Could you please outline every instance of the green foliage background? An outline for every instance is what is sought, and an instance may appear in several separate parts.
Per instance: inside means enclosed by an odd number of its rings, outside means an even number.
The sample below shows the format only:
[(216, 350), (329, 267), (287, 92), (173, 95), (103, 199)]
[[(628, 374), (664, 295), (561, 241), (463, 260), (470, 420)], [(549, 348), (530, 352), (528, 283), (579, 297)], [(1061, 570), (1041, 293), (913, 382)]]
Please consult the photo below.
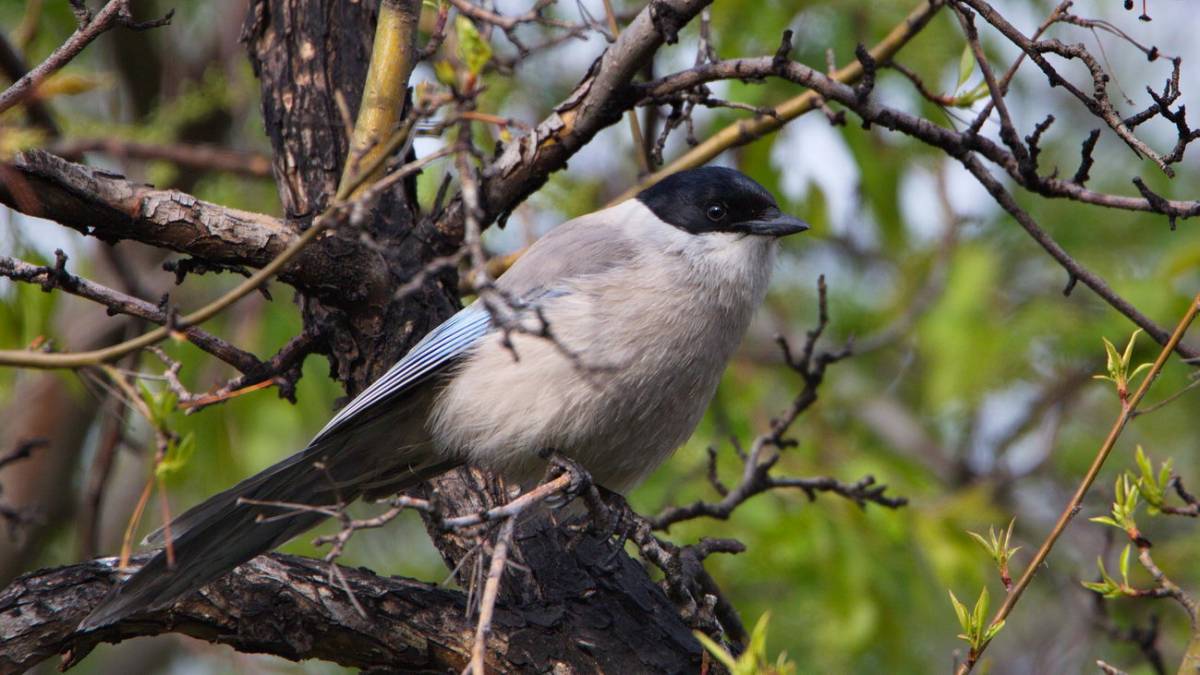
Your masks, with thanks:
[[(995, 599), (1004, 592), (985, 552), (966, 534), (1016, 519), (1014, 571), (1020, 572), (1088, 464), (1119, 407), (1106, 383), (1086, 383), (1064, 404), (1039, 408), (1036, 394), (1074, 374), (1103, 371), (1102, 335), (1122, 345), (1133, 326), (1081, 286), (1064, 298), (1067, 275), (943, 155), (903, 136), (850, 123), (829, 133), (818, 113), (783, 132), (721, 156), (777, 193), (788, 210), (814, 223), (812, 233), (788, 240), (768, 303), (727, 375), (709, 414), (691, 441), (631, 499), (642, 512), (715, 495), (704, 479), (706, 446), (718, 447), (722, 476), (731, 483), (741, 470), (728, 439), (749, 443), (802, 385), (784, 366), (772, 341), (778, 332), (798, 343), (816, 319), (816, 278), (827, 276), (832, 323), (825, 346), (831, 349), (854, 336), (863, 344), (891, 324), (902, 329), (882, 346), (831, 367), (819, 401), (793, 428), (799, 446), (787, 451), (777, 471), (854, 480), (869, 473), (912, 502), (904, 510), (862, 509), (836, 497), (777, 492), (750, 500), (727, 522), (693, 521), (670, 532), (679, 543), (707, 536), (738, 537), (749, 546), (746, 554), (712, 559), (710, 567), (750, 625), (770, 610), (770, 653), (785, 650), (800, 673), (945, 672), (962, 644), (947, 589), (970, 603), (986, 585)], [(135, 38), (183, 65), (166, 69), (157, 97), (138, 115), (110, 42), (136, 39), (124, 31), (105, 36), (66, 70), (98, 85), (85, 93), (51, 100), (67, 136), (108, 136), (168, 143), (217, 118), (223, 143), (268, 153), (258, 109), (257, 85), (240, 51), (221, 31), (241, 17), (237, 2), (177, 5), (172, 27)], [(1104, 210), (1020, 194), (1020, 201), (1067, 250), (1157, 322), (1172, 325), (1200, 284), (1200, 240), (1191, 221), (1172, 233), (1162, 217)], [(1095, 600), (1078, 582), (1094, 579), (1097, 554), (1112, 562), (1119, 548), (1102, 526), (1076, 521), (988, 654), (991, 672), (1081, 672), (1100, 658), (1146, 673), (1133, 646), (1109, 639), (1099, 628)], [(320, 357), (308, 359), (294, 406), (265, 390), (172, 422), (178, 431), (195, 433), (198, 450), (169, 483), (172, 509), (181, 509), (296, 450), (325, 422), (339, 393)], [(828, 48), (844, 64), (857, 42), (875, 43), (912, 8), (910, 1), (758, 2), (735, 0), (715, 3), (711, 23), (719, 56), (772, 54), (783, 26), (797, 28), (796, 59), (823, 66)], [(515, 214), (506, 231), (489, 234), (493, 250), (510, 250), (562, 219), (596, 209), (637, 179), (624, 124), (606, 132)], [(565, 95), (602, 45), (595, 39), (535, 55), (513, 78), (489, 71), (482, 109), (534, 123)], [(1114, 475), (1131, 466), (1136, 443), (1158, 461), (1171, 456), (1186, 483), (1198, 484), (1196, 392), (1132, 424), (1080, 515), (1105, 514)], [(1073, 174), (1082, 137), (1098, 124), (1027, 66), (1013, 87), (1014, 115), (1025, 134), (1049, 111), (1059, 119), (1045, 141), (1043, 165)], [(142, 640), (96, 651), (76, 672), (101, 673), (141, 649), (155, 669), (178, 671), (195, 658), (209, 672), (301, 670), (326, 673), (331, 667), (238, 655), (226, 649), (164, 637), (160, 654)], [(0, 285), (0, 346), (11, 349), (57, 333), (64, 314), (103, 311), (31, 286)], [(254, 297), (211, 323), (212, 330), (263, 356), (272, 353), (301, 328), (289, 289), (276, 284), (271, 302)], [(359, 535), (344, 562), (439, 581), (446, 573), (414, 518), (383, 532)], [(1132, 195), (1135, 174), (1169, 198), (1194, 198), (1200, 167), (1189, 157), (1172, 183), (1106, 133), (1098, 150), (1092, 188)], [(953, 17), (944, 12), (898, 57), (938, 90), (953, 90), (964, 42)], [(1148, 25), (1114, 3), (1083, 0), (1075, 11), (1107, 16), (1136, 38), (1174, 54), (1195, 49), (1184, 36), (1183, 3), (1153, 2)], [(1184, 588), (1200, 592), (1199, 545), (1192, 524), (1142, 517), (1159, 563)], [(66, 240), (74, 272), (89, 273), (94, 242), (45, 231), (53, 225), (0, 217), (0, 247), (40, 262)], [(189, 192), (209, 201), (276, 214), (279, 209), (272, 182), (211, 174), (190, 181)], [(106, 551), (113, 552), (148, 468), (145, 447), (123, 452), (105, 513)], [(1168, 662), (1175, 661), (1188, 635), (1186, 618), (1162, 601), (1108, 601), (1110, 618), (1121, 627), (1161, 614)], [(1108, 36), (1101, 37), (1120, 87), (1142, 107), (1144, 82), (1159, 87), (1168, 70)], [(202, 391), (230, 374), (186, 344), (169, 344), (190, 386)], [(29, 58), (43, 59), (74, 25), (66, 3), (48, 3)], [(946, 124), (962, 124), (917, 98), (896, 73), (883, 73), (876, 96)], [(800, 92), (787, 82), (718, 86), (718, 97), (769, 106)], [(35, 561), (38, 567), (77, 561), (77, 532), (66, 518)], [(171, 297), (189, 307), (235, 283), (233, 278), (192, 278)], [(691, 64), (698, 30), (693, 26), (659, 57), (656, 73)], [(1051, 3), (1011, 0), (996, 4), (1026, 31), (1046, 16)], [(121, 169), (162, 186), (188, 178), (167, 164), (134, 161)], [(1155, 402), (1187, 385), (1190, 372), (1177, 362), (1169, 365), (1149, 398)], [(805, 146), (822, 135), (853, 163), (849, 174)], [(746, 113), (722, 110), (697, 117), (700, 139)], [(817, 181), (790, 190), (790, 174), (819, 178), (825, 172), (850, 189), (834, 195)], [(22, 373), (0, 369), (0, 404), (11, 405), (12, 384)], [(998, 449), (998, 440), (1030, 414), (1033, 421), (1015, 444)], [(24, 7), (0, 3), (0, 26), (15, 27)], [(419, 179), (425, 204), (445, 168), (439, 165)], [(93, 442), (78, 459), (76, 485), (85, 482)], [(1096, 44), (1087, 31), (1058, 27), (1062, 38)], [(989, 40), (989, 52), (1006, 64), (1014, 50)], [(1149, 361), (1157, 350), (1142, 339), (1133, 362)], [(169, 288), (170, 275), (163, 271), (145, 284)], [(1161, 146), (1169, 129), (1148, 129), (1149, 138)], [(89, 397), (96, 386), (64, 373)], [(491, 37), (499, 54), (513, 52), (500, 35)], [(287, 549), (314, 554), (307, 537)], [(677, 138), (668, 145), (668, 159), (685, 149)], [(562, 3), (559, 14), (576, 20), (573, 3)], [(148, 1), (141, 12), (170, 6)]]

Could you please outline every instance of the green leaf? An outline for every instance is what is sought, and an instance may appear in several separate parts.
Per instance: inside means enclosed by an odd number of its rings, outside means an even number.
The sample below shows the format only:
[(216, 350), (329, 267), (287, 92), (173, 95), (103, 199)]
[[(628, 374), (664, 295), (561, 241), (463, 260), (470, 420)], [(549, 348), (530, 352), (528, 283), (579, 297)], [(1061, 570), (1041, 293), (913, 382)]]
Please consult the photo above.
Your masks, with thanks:
[(980, 633), (986, 621), (986, 616), (990, 600), (988, 591), (986, 585), (982, 590), (973, 611), (973, 627), (977, 636)]
[(952, 590), (950, 590), (949, 595), (960, 625), (965, 632), (969, 632), (971, 626), (966, 607), (956, 597)]
[(456, 83), (456, 73), (453, 64), (447, 60), (443, 59), (437, 61), (434, 65), (435, 76), (440, 83), (447, 86), (454, 86)]
[(1141, 372), (1152, 367), (1154, 365), (1149, 362), (1145, 362), (1136, 367), (1128, 376), (1128, 380), (1132, 382), (1134, 378), (1138, 376)]
[(975, 539), (988, 553), (994, 556), (995, 554), (995, 549), (992, 544), (987, 541), (982, 535), (968, 530), (968, 535)]
[(1154, 474), (1152, 464), (1145, 454), (1142, 445), (1136, 446), (1135, 461), (1140, 470), (1142, 477), (1152, 477)]
[(956, 107), (967, 108), (971, 107), (974, 103), (991, 95), (985, 79), (972, 89), (955, 97), (954, 104)]
[(1123, 550), (1121, 555), (1119, 568), (1122, 576), (1122, 580), (1125, 585), (1128, 585), (1129, 564), (1131, 549), (1131, 544), (1127, 543)]
[(989, 642), (1002, 630), (1006, 622), (1005, 620), (1002, 620), (990, 626), (989, 626), (984, 635), (984, 642)]
[(960, 57), (958, 80), (955, 89), (956, 92), (967, 82), (973, 73), (975, 65), (975, 58), (969, 43), (964, 46), (963, 52)]
[(1122, 370), (1127, 372), (1136, 340), (1142, 331), (1140, 328), (1135, 330), (1128, 341), (1121, 359)]
[(1121, 373), (1120, 369), (1121, 357), (1112, 343), (1106, 338), (1102, 337), (1106, 352), (1107, 360), (1107, 368), (1110, 378), (1115, 381), (1119, 380)]
[(1089, 522), (1094, 522), (1102, 524), (1110, 525), (1114, 527), (1121, 528), (1122, 526), (1116, 521), (1112, 518), (1108, 516), (1100, 516), (1096, 517), (1089, 518)]
[(461, 14), (456, 17), (455, 25), (458, 44), (459, 56), (471, 75), (478, 75), (486, 65), (491, 58), (492, 52), (490, 45), (480, 34), (472, 21)]
[(699, 631), (694, 631), (695, 638), (725, 667), (732, 672), (737, 669), (737, 663), (731, 654), (705, 634)]
[(188, 463), (195, 449), (195, 435), (190, 431), (181, 440), (172, 440), (163, 459), (155, 468), (156, 478), (164, 479), (182, 470)]
[(150, 423), (157, 427), (161, 427), (165, 425), (168, 416), (175, 411), (178, 398), (176, 394), (168, 389), (163, 389), (157, 392), (153, 390), (141, 380), (137, 380), (137, 386), (151, 416)]
[(751, 633), (750, 639), (745, 653), (755, 658), (762, 657), (765, 661), (766, 651), (767, 627), (769, 622), (770, 612), (765, 612), (758, 620)]

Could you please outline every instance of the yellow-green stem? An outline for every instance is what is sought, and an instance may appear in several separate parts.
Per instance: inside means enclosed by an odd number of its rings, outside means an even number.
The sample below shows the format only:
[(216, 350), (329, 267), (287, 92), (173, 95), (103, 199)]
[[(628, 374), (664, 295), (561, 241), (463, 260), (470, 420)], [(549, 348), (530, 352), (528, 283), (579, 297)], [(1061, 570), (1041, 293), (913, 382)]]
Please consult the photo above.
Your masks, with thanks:
[[(417, 59), (416, 38), (421, 6), (420, 0), (382, 0), (380, 7), (372, 53), (348, 156), (339, 186), (338, 197), (344, 199), (353, 196), (355, 190), (349, 186), (353, 180), (360, 188), (381, 176), (384, 164), (379, 161), (389, 150), (387, 141), (397, 129), (404, 107), (408, 81)], [(360, 176), (360, 167), (375, 165), (375, 169), (368, 174)]]
[[(1196, 294), (1183, 316), (1138, 388), (1126, 403), (1122, 404), (1121, 411), (1096, 455), (1089, 469), (1048, 535), (1018, 581), (1007, 594), (1003, 603), (988, 625), (995, 625), (1006, 619), (1064, 531), (1079, 509), (1086, 494), (1095, 480), (1125, 427), (1133, 417), (1138, 405), (1157, 377), (1200, 309), (1200, 294)], [(956, 675), (965, 675), (970, 672), (980, 656), (991, 643), (984, 643), (975, 651), (956, 670)]]

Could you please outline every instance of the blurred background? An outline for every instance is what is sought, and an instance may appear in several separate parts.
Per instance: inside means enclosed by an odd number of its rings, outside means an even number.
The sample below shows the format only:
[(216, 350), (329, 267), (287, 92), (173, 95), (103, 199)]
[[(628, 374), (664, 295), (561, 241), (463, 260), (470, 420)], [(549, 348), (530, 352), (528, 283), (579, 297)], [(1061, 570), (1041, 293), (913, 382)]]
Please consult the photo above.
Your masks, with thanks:
[[(773, 191), (787, 209), (815, 225), (808, 235), (787, 239), (771, 293), (696, 436), (630, 498), (642, 513), (714, 494), (705, 477), (707, 446), (715, 447), (729, 483), (740, 469), (730, 438), (746, 444), (784, 410), (803, 383), (783, 365), (775, 335), (800, 343), (816, 321), (817, 278), (828, 282), (831, 324), (823, 346), (833, 349), (854, 337), (859, 352), (829, 369), (819, 402), (792, 429), (800, 445), (786, 452), (777, 472), (853, 481), (868, 473), (911, 502), (904, 509), (861, 508), (840, 498), (779, 491), (753, 498), (727, 522), (694, 521), (672, 528), (671, 537), (685, 544), (704, 536), (739, 537), (747, 553), (710, 559), (710, 569), (750, 625), (769, 611), (769, 652), (785, 652), (800, 673), (945, 673), (964, 646), (947, 590), (971, 604), (985, 585), (997, 605), (1004, 590), (986, 553), (966, 532), (1006, 526), (1014, 516), (1015, 573), (1021, 572), (1089, 464), (1120, 407), (1111, 385), (1090, 378), (1104, 370), (1103, 336), (1123, 346), (1134, 327), (1083, 287), (1064, 297), (1067, 276), (951, 158), (906, 137), (856, 123), (834, 128), (818, 110), (756, 143), (724, 153), (715, 162), (742, 169)], [(48, 95), (59, 137), (0, 117), (0, 153), (98, 139), (216, 144), (267, 157), (257, 84), (238, 39), (245, 0), (188, 3), (148, 0), (133, 3), (139, 18), (176, 11), (171, 27), (145, 32), (118, 30), (103, 36), (52, 80)], [(0, 369), (0, 439), (52, 434), (57, 445), (0, 472), (0, 501), (36, 506), (37, 522), (0, 534), (0, 586), (24, 571), (116, 553), (150, 467), (154, 444), (135, 418), (124, 428), (96, 382), (70, 373), (21, 372)], [(1113, 636), (1159, 618), (1159, 644), (1172, 671), (1191, 631), (1185, 614), (1166, 600), (1101, 600), (1079, 584), (1096, 578), (1098, 555), (1114, 570), (1121, 532), (1085, 520), (1107, 512), (1115, 477), (1130, 467), (1138, 444), (1157, 462), (1170, 458), (1186, 484), (1200, 485), (1200, 391), (1192, 390), (1130, 426), (1076, 520), (984, 659), (991, 673), (1094, 673), (1099, 658), (1138, 674), (1155, 672), (1134, 644)], [(1069, 252), (1159, 324), (1173, 325), (1200, 284), (1200, 237), (1188, 220), (1171, 232), (1164, 217), (1112, 211), (1018, 193), (1019, 201)], [(176, 512), (297, 450), (323, 425), (341, 394), (322, 357), (308, 358), (293, 406), (268, 388), (171, 421), (177, 432), (195, 434), (195, 452), (168, 478), (170, 508)], [(712, 41), (719, 57), (771, 55), (784, 28), (796, 30), (794, 58), (824, 70), (829, 49), (839, 66), (851, 60), (856, 43), (875, 44), (915, 6), (915, 0), (780, 1), (723, 0), (712, 7)], [(155, 301), (167, 290), (179, 306), (196, 307), (241, 279), (235, 274), (192, 276), (179, 288), (160, 264), (175, 257), (128, 242), (110, 246), (0, 207), (0, 252), (45, 265), (61, 247), (72, 271)], [(604, 131), (485, 242), (495, 254), (515, 251), (566, 218), (596, 209), (637, 182), (639, 168), (625, 123)], [(74, 671), (81, 673), (342, 672), (335, 666), (248, 655), (170, 635), (100, 647)], [(479, 109), (535, 125), (571, 90), (605, 43), (595, 35), (538, 51), (512, 73), (489, 72)], [(62, 349), (83, 349), (112, 323), (101, 307), (0, 279), (0, 348), (20, 348), (48, 336)], [(279, 215), (275, 185), (263, 172), (204, 172), (83, 150), (87, 163), (229, 206)], [(1112, 0), (1078, 0), (1075, 13), (1109, 20), (1138, 41), (1183, 58), (1183, 102), (1200, 111), (1195, 6), (1184, 0), (1149, 0), (1147, 23)], [(1042, 165), (1074, 173), (1081, 141), (1098, 122), (1027, 63), (1015, 80), (1008, 104), (1023, 135), (1049, 112), (1058, 120), (1044, 139)], [(439, 582), (449, 576), (414, 516), (354, 538), (342, 563)], [(207, 325), (213, 332), (266, 357), (302, 328), (290, 289), (276, 283), (272, 299), (251, 295)], [(1193, 152), (1172, 182), (1106, 131), (1097, 147), (1092, 189), (1132, 195), (1135, 175), (1169, 198), (1195, 199), (1200, 162)], [(1110, 90), (1125, 115), (1146, 106), (1145, 84), (1160, 88), (1171, 70), (1108, 34), (1057, 25), (1051, 35), (1101, 51), (1116, 76)], [(961, 28), (944, 10), (896, 57), (938, 92), (968, 91), (980, 81), (977, 70), (960, 86)], [(0, 26), (33, 64), (44, 59), (76, 25), (67, 2), (0, 2)], [(1162, 569), (1185, 589), (1200, 594), (1200, 542), (1193, 522), (1139, 517)], [(970, 110), (947, 112), (922, 100), (899, 73), (884, 70), (874, 94), (886, 103), (960, 129), (974, 116)], [(204, 391), (233, 373), (183, 342), (165, 345), (192, 391)], [(757, 106), (774, 105), (801, 92), (794, 84), (775, 82), (714, 84), (714, 96)], [(695, 22), (653, 64), (659, 76), (693, 64), (699, 35)], [(996, 7), (1027, 34), (1041, 23), (1056, 2), (997, 0)], [(1175, 360), (1147, 399), (1152, 404), (1188, 386), (1192, 372)], [(726, 109), (696, 113), (695, 137), (702, 139), (748, 113)], [(1016, 57), (1016, 49), (983, 28), (984, 43), (1000, 71)], [(603, 18), (601, 1), (560, 2), (551, 13), (578, 22), (581, 10)], [(427, 207), (448, 166), (440, 161), (419, 177), (421, 203)], [(1175, 131), (1160, 121), (1138, 131), (1152, 146), (1169, 150)], [(688, 149), (685, 130), (665, 143), (667, 161)], [(1151, 361), (1158, 349), (1143, 337), (1133, 362)], [(499, 32), (490, 38), (499, 56), (516, 54)], [(528, 1), (502, 0), (501, 13), (525, 11)], [(304, 536), (286, 550), (320, 555)], [(418, 155), (437, 150), (440, 139), (422, 138)], [(160, 523), (156, 499), (140, 528)], [(629, 15), (642, 4), (617, 1), (618, 15)], [(662, 124), (664, 114), (643, 112), (643, 125)], [(1134, 569), (1131, 581), (1146, 588), (1150, 577)], [(433, 69), (422, 63), (416, 78), (435, 80)], [(529, 45), (549, 38), (531, 26)], [(102, 495), (94, 476), (111, 472)]]

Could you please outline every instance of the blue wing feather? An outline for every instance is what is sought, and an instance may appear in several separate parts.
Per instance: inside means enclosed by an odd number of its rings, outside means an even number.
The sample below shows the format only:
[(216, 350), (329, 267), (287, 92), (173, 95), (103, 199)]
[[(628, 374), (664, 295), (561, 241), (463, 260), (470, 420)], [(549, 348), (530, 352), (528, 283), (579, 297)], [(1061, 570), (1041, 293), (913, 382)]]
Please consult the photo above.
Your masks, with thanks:
[(318, 441), (364, 411), (413, 387), (466, 352), (491, 330), (491, 316), (481, 303), (476, 302), (455, 314), (428, 334), (390, 369), (337, 413), (314, 438), (313, 442)]

